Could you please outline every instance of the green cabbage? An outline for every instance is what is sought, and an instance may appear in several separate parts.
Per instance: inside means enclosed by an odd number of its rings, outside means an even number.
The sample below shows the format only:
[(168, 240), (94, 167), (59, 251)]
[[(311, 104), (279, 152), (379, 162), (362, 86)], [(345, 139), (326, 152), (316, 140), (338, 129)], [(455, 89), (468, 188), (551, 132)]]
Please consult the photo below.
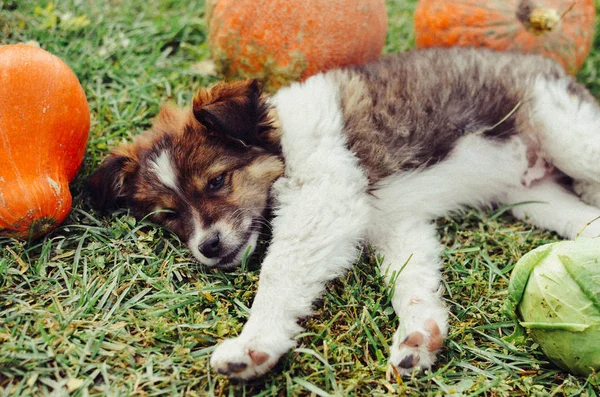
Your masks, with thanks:
[(547, 357), (559, 366), (575, 374), (584, 375), (600, 370), (600, 239), (580, 239), (573, 241), (565, 241), (544, 245), (524, 255), (517, 263), (512, 273), (508, 290), (510, 311), (517, 321), (517, 327), (523, 327), (541, 347)]

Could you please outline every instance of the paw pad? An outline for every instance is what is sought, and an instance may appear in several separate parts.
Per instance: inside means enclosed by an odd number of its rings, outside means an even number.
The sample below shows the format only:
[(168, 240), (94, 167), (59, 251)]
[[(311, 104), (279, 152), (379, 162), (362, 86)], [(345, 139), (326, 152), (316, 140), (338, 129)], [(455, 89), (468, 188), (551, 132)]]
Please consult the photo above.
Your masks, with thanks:
[(427, 345), (428, 350), (431, 352), (438, 351), (436, 350), (440, 349), (443, 343), (443, 337), (439, 327), (437, 323), (433, 320), (430, 319), (425, 322), (425, 326), (429, 333), (429, 341)]
[(227, 366), (229, 371), (222, 371), (225, 373), (237, 373), (242, 371), (246, 369), (247, 368), (247, 364), (245, 363), (228, 363)]
[(413, 332), (413, 333), (406, 337), (402, 343), (403, 344), (412, 347), (416, 348), (420, 346), (423, 343), (424, 339), (424, 335), (419, 332)]
[(399, 339), (392, 345), (391, 350), (390, 362), (395, 373), (399, 374), (403, 376), (411, 374), (415, 370), (421, 369), (425, 370), (430, 368), (435, 360), (435, 352), (440, 349), (443, 343), (443, 336), (439, 326), (435, 320), (430, 319), (423, 322), (419, 331), (413, 331), (399, 341)]
[(418, 363), (419, 359), (418, 356), (412, 354), (405, 357), (399, 362), (398, 366), (405, 369), (409, 369), (415, 367)]
[(248, 353), (254, 364), (259, 365), (263, 364), (264, 363), (269, 359), (269, 355), (266, 353), (258, 351), (252, 350), (251, 349)]

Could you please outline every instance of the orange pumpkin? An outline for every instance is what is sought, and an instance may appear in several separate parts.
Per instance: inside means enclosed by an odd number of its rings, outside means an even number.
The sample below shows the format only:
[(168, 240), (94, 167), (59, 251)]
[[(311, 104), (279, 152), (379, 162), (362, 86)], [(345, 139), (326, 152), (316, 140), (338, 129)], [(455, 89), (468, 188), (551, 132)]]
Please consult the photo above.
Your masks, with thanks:
[(415, 36), (417, 47), (445, 46), (465, 46), (486, 47), (498, 50), (515, 50), (527, 53), (538, 53), (553, 58), (562, 64), (569, 73), (574, 74), (580, 69), (590, 50), (594, 34), (595, 5), (593, 0), (454, 0), (419, 0), (414, 16)]
[(88, 104), (83, 90), (76, 76), (62, 60), (42, 49), (26, 45), (18, 44), (0, 46), (0, 235), (25, 238), (37, 238), (59, 225), (69, 213), (72, 200), (68, 185), (73, 179), (83, 159), (89, 131), (90, 119)]
[(227, 78), (259, 78), (269, 88), (277, 88), (291, 81), (305, 78), (318, 72), (337, 67), (368, 62), (380, 56), (384, 45), (387, 28), (387, 13), (384, 0), (207, 0), (207, 13), (209, 28), (209, 44), (218, 70)]

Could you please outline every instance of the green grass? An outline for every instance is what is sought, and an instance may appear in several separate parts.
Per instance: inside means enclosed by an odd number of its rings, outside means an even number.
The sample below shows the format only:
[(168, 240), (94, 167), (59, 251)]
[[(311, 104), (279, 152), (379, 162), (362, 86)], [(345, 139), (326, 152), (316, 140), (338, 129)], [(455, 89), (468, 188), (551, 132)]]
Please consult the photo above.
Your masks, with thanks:
[[(510, 319), (503, 313), (508, 277), (516, 261), (528, 250), (557, 238), (493, 211), (475, 211), (438, 221), (444, 245), (446, 302), (451, 312), (449, 336), (434, 371), (404, 379), (386, 377), (386, 353), (398, 320), (389, 305), (390, 295), (375, 267), (376, 259), (366, 251), (354, 270), (329, 285), (325, 297), (315, 305), (315, 315), (303, 321), (306, 330), (298, 339), (298, 347), (288, 354), (270, 375), (239, 385), (209, 371), (208, 360), (216, 342), (240, 332), (257, 287), (258, 267), (255, 260), (248, 265), (249, 270), (230, 273), (211, 272), (196, 265), (188, 251), (174, 236), (149, 224), (137, 222), (124, 211), (106, 218), (91, 209), (82, 183), (110, 148), (147, 128), (161, 101), (186, 105), (196, 90), (217, 80), (202, 67), (209, 58), (202, 1), (171, 0), (60, 0), (53, 4), (46, 1), (0, 0), (0, 43), (34, 41), (65, 60), (76, 72), (87, 94), (92, 115), (92, 129), (84, 165), (72, 188), (75, 206), (66, 223), (40, 241), (26, 242), (0, 237), (0, 395), (117, 395), (262, 396), (333, 395), (364, 396), (403, 395), (418, 396), (463, 395), (467, 396), (574, 395), (598, 396), (599, 377), (574, 377), (550, 365), (533, 341), (515, 347), (504, 339), (514, 330)], [(390, 24), (386, 53), (409, 49), (413, 46), (412, 15), (416, 0), (388, 1)], [(597, 44), (578, 78), (600, 97), (600, 49)]]

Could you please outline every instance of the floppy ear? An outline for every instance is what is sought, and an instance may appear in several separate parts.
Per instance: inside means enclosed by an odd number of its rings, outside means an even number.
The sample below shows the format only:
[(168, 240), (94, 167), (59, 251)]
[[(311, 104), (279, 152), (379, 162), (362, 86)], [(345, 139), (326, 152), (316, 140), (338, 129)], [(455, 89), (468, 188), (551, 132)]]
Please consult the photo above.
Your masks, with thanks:
[(193, 112), (196, 119), (208, 129), (208, 133), (237, 140), (246, 145), (267, 147), (273, 145), (266, 138), (266, 134), (273, 129), (269, 115), (269, 107), (261, 97), (261, 89), (258, 81), (254, 79), (240, 82), (218, 84), (211, 89), (200, 91), (193, 100)]
[(124, 206), (127, 198), (130, 194), (128, 182), (138, 169), (138, 164), (134, 159), (124, 155), (110, 154), (102, 163), (98, 169), (90, 176), (87, 182), (87, 187), (91, 194), (92, 201), (97, 209), (103, 212), (109, 211)]

